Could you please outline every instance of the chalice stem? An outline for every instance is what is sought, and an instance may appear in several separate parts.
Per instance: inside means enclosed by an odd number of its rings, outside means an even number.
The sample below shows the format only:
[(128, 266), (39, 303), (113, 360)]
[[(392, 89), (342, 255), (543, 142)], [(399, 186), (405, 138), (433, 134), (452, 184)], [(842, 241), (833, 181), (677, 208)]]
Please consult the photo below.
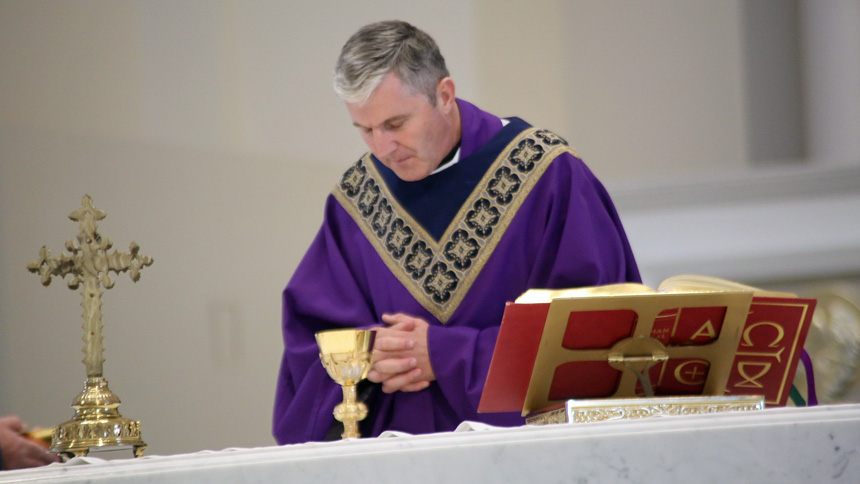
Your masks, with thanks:
[(354, 409), (357, 409), (357, 390), (356, 385), (342, 385), (343, 397), (343, 404), (346, 411), (344, 417), (343, 423), (344, 427), (344, 433), (342, 434), (342, 438), (359, 438), (360, 434), (358, 428), (358, 416)]

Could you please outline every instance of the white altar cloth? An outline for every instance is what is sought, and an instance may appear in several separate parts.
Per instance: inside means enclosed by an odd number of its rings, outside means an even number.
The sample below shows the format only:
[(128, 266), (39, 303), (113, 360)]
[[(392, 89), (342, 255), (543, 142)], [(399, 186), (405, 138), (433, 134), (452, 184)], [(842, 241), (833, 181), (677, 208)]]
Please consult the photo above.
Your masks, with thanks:
[(75, 460), (36, 469), (0, 472), (0, 483), (174, 483), (193, 484), (202, 483), (335, 482), (357, 484), (411, 483), (538, 482), (600, 483), (605, 482), (718, 483), (860, 483), (860, 405), (835, 405), (806, 408), (786, 408), (749, 412), (663, 417), (640, 420), (511, 428), (494, 428), (476, 425), (465, 431), (247, 449), (105, 461), (75, 465)]

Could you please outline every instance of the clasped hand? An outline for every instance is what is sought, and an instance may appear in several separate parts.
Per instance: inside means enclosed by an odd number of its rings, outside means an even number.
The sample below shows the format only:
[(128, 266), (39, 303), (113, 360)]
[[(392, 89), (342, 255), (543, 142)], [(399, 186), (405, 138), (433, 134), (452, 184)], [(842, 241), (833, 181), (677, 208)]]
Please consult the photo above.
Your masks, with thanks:
[(422, 319), (399, 313), (397, 314), (384, 314), (381, 320), (389, 326), (377, 328), (373, 354), (373, 364), (368, 375), (370, 381), (382, 384), (383, 393), (391, 393), (398, 391), (412, 392), (425, 389), (436, 379), (430, 362), (427, 341), (428, 323)]

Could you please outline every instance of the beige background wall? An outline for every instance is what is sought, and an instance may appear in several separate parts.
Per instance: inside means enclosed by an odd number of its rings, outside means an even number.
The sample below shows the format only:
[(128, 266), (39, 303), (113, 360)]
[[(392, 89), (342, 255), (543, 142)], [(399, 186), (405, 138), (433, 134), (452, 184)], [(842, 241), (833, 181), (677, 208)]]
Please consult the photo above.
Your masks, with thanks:
[[(0, 3), (0, 413), (18, 413), (33, 425), (53, 425), (71, 417), (70, 401), (82, 387), (80, 296), (57, 280), (47, 289), (25, 269), (43, 244), (59, 253), (78, 228), (66, 217), (87, 193), (109, 214), (99, 227), (123, 251), (133, 239), (156, 261), (135, 285), (123, 274), (104, 300), (106, 375), (126, 417), (142, 420), (144, 437), (155, 454), (272, 444), (269, 429), (275, 380), (280, 357), (280, 293), (320, 224), (324, 198), (342, 170), (364, 150), (329, 83), (331, 68), (342, 43), (360, 25), (384, 18), (400, 18), (414, 22), (437, 38), (457, 82), (458, 94), (499, 115), (517, 115), (565, 135), (617, 198), (646, 278), (677, 268), (666, 260), (686, 237), (672, 211), (695, 201), (682, 216), (702, 221), (725, 189), (744, 204), (760, 201), (742, 181), (775, 179), (751, 161), (744, 70), (743, 1), (567, 1), (499, 2), (484, 0), (422, 2), (132, 1), (79, 1), (7, 0)], [(824, 183), (797, 202), (776, 186), (777, 210), (836, 187), (843, 207), (858, 208), (856, 156), (849, 156), (847, 171), (825, 172)], [(788, 250), (809, 252), (829, 242), (837, 264), (855, 254), (860, 229), (826, 219), (822, 234)], [(776, 180), (803, 180), (819, 160), (804, 160), (799, 173), (779, 171)], [(686, 251), (690, 268), (703, 255)]]

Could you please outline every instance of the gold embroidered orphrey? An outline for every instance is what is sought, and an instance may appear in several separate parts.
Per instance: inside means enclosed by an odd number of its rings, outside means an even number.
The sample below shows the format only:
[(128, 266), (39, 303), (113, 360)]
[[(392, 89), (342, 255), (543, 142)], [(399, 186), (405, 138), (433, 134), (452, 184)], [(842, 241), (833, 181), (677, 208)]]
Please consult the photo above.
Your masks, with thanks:
[(332, 193), (354, 220), (390, 270), (420, 303), (443, 324), (447, 323), (487, 261), (524, 200), (553, 160), (563, 152), (575, 153), (562, 138), (547, 130), (530, 127), (518, 135), (500, 153), (451, 222), (439, 241), (435, 240), (393, 197), (371, 159), (368, 152), (348, 170)]
[(82, 285), (83, 309), (84, 349), (87, 378), (83, 391), (71, 402), (75, 412), (72, 419), (53, 429), (51, 451), (65, 455), (86, 456), (91, 448), (126, 446), (132, 447), (135, 457), (140, 457), (147, 446), (141, 439), (139, 422), (122, 417), (117, 410), (121, 400), (108, 388), (108, 382), (103, 376), (103, 357), (101, 297), (105, 290), (115, 286), (110, 272), (119, 273), (128, 271), (133, 282), (139, 281), (141, 267), (152, 265), (154, 259), (139, 254), (139, 246), (132, 241), (129, 253), (109, 252), (113, 244), (110, 239), (99, 235), (96, 222), (107, 217), (105, 212), (93, 206), (91, 198), (85, 195), (80, 208), (69, 215), (70, 220), (80, 222), (76, 240), (67, 240), (65, 247), (71, 254), (53, 257), (45, 245), (40, 250), (38, 260), (28, 265), (28, 270), (41, 276), (42, 285), (48, 286), (55, 275), (61, 279), (70, 274), (67, 286), (73, 290)]

